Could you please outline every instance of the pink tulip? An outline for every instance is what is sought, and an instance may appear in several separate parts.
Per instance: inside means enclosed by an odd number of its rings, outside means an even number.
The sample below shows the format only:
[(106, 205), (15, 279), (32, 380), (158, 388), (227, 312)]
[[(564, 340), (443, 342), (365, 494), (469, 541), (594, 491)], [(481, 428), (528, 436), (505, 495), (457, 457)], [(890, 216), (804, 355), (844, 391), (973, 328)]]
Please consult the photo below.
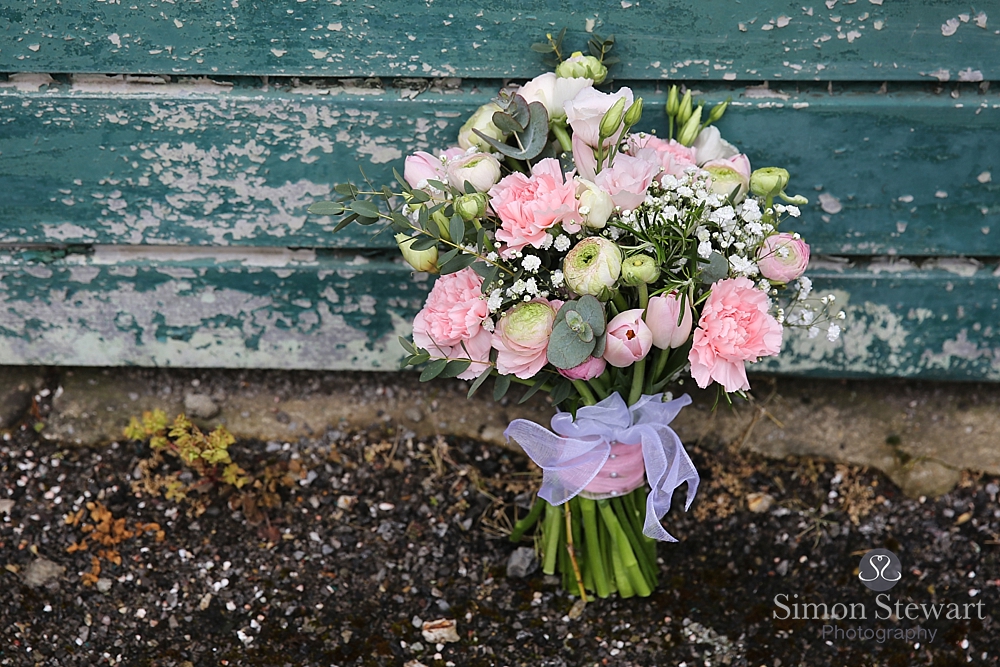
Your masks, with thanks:
[(693, 319), (689, 300), (686, 305), (683, 318), (680, 318), (681, 301), (676, 295), (651, 296), (648, 303), (645, 321), (651, 330), (653, 345), (660, 349), (673, 349), (684, 345), (690, 335), (693, 323)]
[(652, 332), (642, 318), (644, 309), (633, 309), (622, 312), (611, 320), (608, 324), (604, 359), (613, 366), (620, 368), (629, 366), (645, 357), (650, 351), (652, 344)]

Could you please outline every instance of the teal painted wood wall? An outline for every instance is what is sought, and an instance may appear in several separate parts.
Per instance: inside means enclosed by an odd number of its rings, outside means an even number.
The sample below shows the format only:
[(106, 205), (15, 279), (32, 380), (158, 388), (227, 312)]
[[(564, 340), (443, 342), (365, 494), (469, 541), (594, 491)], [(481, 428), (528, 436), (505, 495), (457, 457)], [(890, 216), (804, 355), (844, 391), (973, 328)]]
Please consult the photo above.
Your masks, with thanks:
[(568, 43), (584, 44), (589, 31), (617, 35), (622, 63), (612, 74), (647, 99), (646, 129), (664, 127), (658, 115), (667, 81), (683, 81), (709, 100), (734, 99), (721, 130), (759, 165), (780, 164), (792, 170), (794, 189), (810, 197), (799, 227), (820, 257), (811, 273), (818, 289), (833, 291), (847, 308), (849, 328), (837, 343), (791, 335), (786, 352), (766, 370), (824, 376), (894, 376), (1000, 380), (1000, 93), (988, 83), (1000, 75), (1000, 15), (949, 0), (783, 2), (779, 0), (632, 2), (352, 2), (144, 2), (119, 4), (65, 1), (0, 7), (0, 363), (321, 368), (392, 368), (401, 353), (396, 344), (431, 283), (397, 263), (388, 240), (359, 231), (332, 236), (333, 221), (305, 215), (308, 204), (326, 198), (335, 182), (357, 178), (359, 164), (373, 180), (383, 180), (409, 151), (448, 147), (468, 112), (489, 99), (505, 79), (530, 79), (544, 67), (527, 46), (566, 24)]

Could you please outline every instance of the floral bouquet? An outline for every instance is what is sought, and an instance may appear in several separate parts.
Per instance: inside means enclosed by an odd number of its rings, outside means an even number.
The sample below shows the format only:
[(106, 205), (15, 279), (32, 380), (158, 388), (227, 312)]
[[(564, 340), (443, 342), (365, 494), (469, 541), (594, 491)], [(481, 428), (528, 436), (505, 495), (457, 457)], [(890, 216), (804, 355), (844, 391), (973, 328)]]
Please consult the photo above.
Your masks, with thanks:
[(797, 234), (778, 230), (784, 219), (797, 217), (805, 198), (786, 195), (789, 172), (771, 167), (752, 171), (747, 156), (722, 138), (715, 124), (724, 114), (728, 101), (707, 110), (673, 85), (666, 100), (667, 136), (633, 131), (643, 114), (643, 100), (626, 87), (603, 92), (612, 40), (591, 39), (589, 56), (578, 52), (562, 58), (562, 35), (534, 48), (555, 55), (557, 68), (499, 96), (470, 117), (459, 132), (458, 145), (436, 154), (419, 152), (407, 157), (396, 187), (337, 185), (338, 201), (313, 204), (310, 213), (344, 216), (337, 229), (353, 223), (391, 227), (404, 259), (417, 271), (439, 274), (421, 311), (414, 318), (412, 340), (400, 339), (407, 353), (403, 366), (423, 365), (420, 380), (455, 377), (472, 381), (470, 396), (492, 377), (494, 398), (500, 400), (514, 383), (528, 386), (522, 401), (543, 390), (558, 408), (550, 429), (526, 420), (515, 420), (505, 432), (543, 469), (543, 482), (532, 511), (513, 528), (513, 541), (540, 521), (544, 573), (561, 573), (564, 587), (573, 594), (648, 596), (657, 584), (656, 541), (677, 541), (660, 525), (676, 489), (687, 483), (686, 508), (694, 499), (700, 477), (670, 423), (692, 399), (665, 391), (689, 375), (701, 389), (716, 384), (724, 397), (749, 390), (745, 364), (780, 353), (784, 325), (805, 326), (816, 336), (823, 324), (832, 340), (841, 331), (829, 309), (833, 296), (810, 300), (809, 247)]

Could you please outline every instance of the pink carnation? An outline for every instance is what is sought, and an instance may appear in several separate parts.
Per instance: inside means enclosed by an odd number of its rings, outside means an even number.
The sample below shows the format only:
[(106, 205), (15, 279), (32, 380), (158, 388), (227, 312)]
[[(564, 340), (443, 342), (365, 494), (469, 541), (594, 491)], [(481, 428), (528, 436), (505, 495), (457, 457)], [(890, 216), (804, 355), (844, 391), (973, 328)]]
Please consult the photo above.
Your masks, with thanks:
[(623, 210), (633, 210), (645, 200), (647, 191), (658, 171), (658, 167), (643, 160), (624, 154), (618, 154), (615, 159), (612, 167), (603, 169), (594, 179), (595, 184), (610, 194), (615, 205)]
[(456, 273), (444, 275), (438, 278), (426, 300), (424, 307), (414, 318), (413, 337), (416, 346), (427, 350), (432, 358), (471, 359), (474, 363), (457, 377), (463, 379), (471, 379), (479, 376), (487, 367), (491, 348), (491, 334), (482, 326), (489, 317), (488, 307), (481, 294), (482, 278), (469, 267)]
[(560, 223), (567, 232), (573, 233), (579, 231), (582, 219), (578, 211), (578, 203), (575, 196), (576, 185), (571, 173), (564, 176), (558, 161), (552, 158), (540, 160), (533, 168), (531, 178), (516, 172), (507, 176), (490, 189), (491, 206), (501, 221), (501, 228), (496, 231), (496, 239), (506, 244), (505, 253), (519, 250), (527, 245), (539, 248), (544, 244), (548, 229)]
[(696, 155), (693, 148), (687, 147), (674, 140), (667, 141), (655, 136), (646, 134), (638, 134), (630, 137), (627, 149), (628, 154), (664, 169), (658, 180), (665, 175), (680, 177), (687, 168), (696, 167)]
[(727, 392), (750, 389), (745, 367), (745, 361), (755, 361), (762, 357), (778, 354), (782, 340), (782, 327), (769, 313), (769, 298), (765, 293), (757, 289), (749, 279), (743, 277), (716, 281), (704, 306), (701, 318), (693, 338), (693, 345), (689, 355), (692, 375), (699, 387), (706, 388), (713, 380), (723, 385)]

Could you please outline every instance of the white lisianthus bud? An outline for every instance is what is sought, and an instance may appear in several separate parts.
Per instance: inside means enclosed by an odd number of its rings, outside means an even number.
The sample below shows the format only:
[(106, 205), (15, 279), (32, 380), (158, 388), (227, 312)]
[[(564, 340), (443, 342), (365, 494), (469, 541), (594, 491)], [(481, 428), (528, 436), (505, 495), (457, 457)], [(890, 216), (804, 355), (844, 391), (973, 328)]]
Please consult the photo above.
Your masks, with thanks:
[(447, 169), (449, 184), (460, 191), (465, 191), (465, 182), (469, 182), (479, 192), (486, 192), (500, 180), (501, 173), (499, 161), (490, 154), (480, 152), (454, 159), (449, 162)]
[(438, 269), (437, 265), (438, 251), (436, 245), (424, 250), (414, 250), (411, 245), (416, 241), (418, 237), (410, 237), (403, 233), (395, 234), (395, 239), (399, 247), (405, 261), (415, 270), (419, 272), (437, 273)]
[(577, 178), (578, 185), (577, 189), (579, 204), (579, 212), (581, 216), (583, 225), (592, 229), (602, 229), (614, 210), (614, 203), (610, 195), (588, 179)]
[(615, 284), (621, 275), (622, 261), (622, 252), (616, 244), (601, 237), (589, 237), (577, 244), (567, 255), (564, 261), (563, 270), (567, 286), (578, 295), (605, 295)]
[(467, 150), (474, 147), (486, 152), (493, 151), (492, 147), (472, 130), (477, 129), (484, 134), (498, 141), (503, 141), (504, 135), (492, 121), (493, 113), (503, 110), (493, 102), (482, 106), (464, 123), (459, 132), (458, 141), (460, 147)]
[(585, 56), (581, 52), (577, 51), (556, 67), (555, 74), (561, 78), (585, 78), (590, 79), (596, 84), (603, 84), (608, 72), (607, 68), (598, 58), (589, 55)]

